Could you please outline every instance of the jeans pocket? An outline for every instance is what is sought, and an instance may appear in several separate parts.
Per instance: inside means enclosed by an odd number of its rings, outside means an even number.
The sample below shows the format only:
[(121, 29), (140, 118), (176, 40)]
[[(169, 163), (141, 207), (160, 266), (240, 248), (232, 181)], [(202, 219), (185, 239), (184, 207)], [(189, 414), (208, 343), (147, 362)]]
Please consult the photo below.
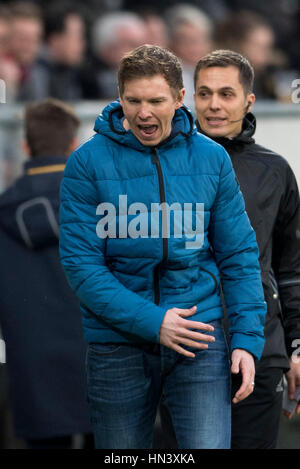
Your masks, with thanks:
[(103, 356), (104, 355), (110, 355), (118, 351), (122, 346), (122, 344), (116, 343), (117, 344), (107, 343), (90, 343), (88, 346), (88, 353), (90, 354)]

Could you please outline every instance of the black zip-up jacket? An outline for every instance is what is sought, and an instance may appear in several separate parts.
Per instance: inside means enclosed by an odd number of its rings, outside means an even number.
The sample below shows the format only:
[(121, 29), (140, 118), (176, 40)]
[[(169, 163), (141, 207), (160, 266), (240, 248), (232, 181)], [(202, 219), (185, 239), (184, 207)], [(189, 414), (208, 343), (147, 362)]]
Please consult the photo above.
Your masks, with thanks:
[(241, 134), (234, 138), (215, 138), (214, 140), (222, 145), (230, 155), (237, 178), (245, 200), (246, 209), (252, 225), (256, 233), (260, 254), (260, 262), (262, 273), (262, 279), (268, 308), (265, 325), (265, 335), (266, 341), (262, 357), (259, 366), (267, 366), (289, 368), (289, 362), (288, 357), (299, 347), (299, 343), (293, 341), (300, 338), (300, 208), (299, 193), (295, 176), (287, 161), (281, 156), (268, 149), (256, 144), (253, 138), (256, 127), (256, 120), (253, 114), (249, 113), (244, 118)]

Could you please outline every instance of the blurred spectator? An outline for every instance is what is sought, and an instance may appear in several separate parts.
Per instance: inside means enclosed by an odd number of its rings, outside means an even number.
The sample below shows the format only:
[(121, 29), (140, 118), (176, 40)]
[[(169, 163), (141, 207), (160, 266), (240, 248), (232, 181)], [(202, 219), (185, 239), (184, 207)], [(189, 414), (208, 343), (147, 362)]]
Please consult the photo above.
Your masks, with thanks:
[[(223, 19), (230, 11), (228, 3), (228, 0), (213, 0), (211, 3), (206, 0), (181, 0), (180, 3), (184, 5), (186, 3), (202, 10), (210, 17), (213, 21)], [(149, 8), (149, 1), (133, 0), (122, 0), (123, 7), (130, 10), (139, 12), (143, 9)], [(150, 6), (158, 12), (162, 12), (167, 9), (174, 6), (174, 4), (179, 3), (175, 0), (152, 0)]]
[(136, 14), (124, 11), (120, 12), (111, 13), (101, 16), (94, 24), (92, 30), (92, 44), (93, 58), (85, 67), (84, 81), (85, 99), (112, 99), (117, 98), (118, 94), (117, 83), (117, 72), (119, 63), (124, 54), (146, 42), (148, 37), (146, 26), (143, 20)]
[(212, 50), (212, 37), (213, 25), (208, 16), (198, 8), (188, 4), (178, 4), (165, 11), (165, 17), (169, 27), (170, 39), (170, 47), (175, 54), (181, 59), (183, 68), (183, 80), (186, 91), (184, 103), (193, 110), (194, 104), (193, 96), (194, 90), (194, 69), (200, 58), (208, 53)]
[(274, 32), (278, 46), (288, 52), (290, 45), (288, 42), (293, 25), (295, 16), (300, 5), (299, 0), (270, 0), (264, 2), (260, 0), (230, 0), (232, 12), (236, 12), (246, 10), (254, 12), (266, 19), (271, 26)]
[(0, 5), (0, 77), (5, 83), (6, 88), (5, 99), (10, 102), (14, 100), (18, 91), (19, 84), (21, 76), (21, 73), (19, 68), (13, 59), (8, 56), (8, 43), (10, 31), (11, 23), (11, 17), (9, 9), (4, 6)]
[(36, 60), (38, 56), (42, 42), (43, 24), (41, 13), (38, 7), (32, 3), (28, 2), (17, 2), (10, 5), (11, 20), (10, 21), (10, 32), (8, 40), (7, 54), (9, 59), (13, 61), (18, 68), (20, 74), (18, 88), (16, 95), (16, 100), (21, 101), (36, 99), (41, 96), (41, 85), (40, 78), (36, 72)]
[(7, 46), (9, 34), (10, 26), (10, 13), (8, 8), (2, 5), (0, 5), (0, 57), (2, 57), (6, 55), (7, 51)]
[(28, 106), (25, 115), (26, 152), (29, 158), (24, 167), (24, 174), (0, 196), (0, 247), (2, 255), (0, 293), (0, 318), (2, 331), (6, 346), (6, 354), (15, 432), (16, 436), (24, 439), (30, 448), (71, 448), (73, 434), (90, 434), (90, 429), (85, 386), (85, 361), (86, 345), (82, 337), (81, 316), (77, 299), (67, 284), (58, 255), (58, 234), (59, 189), (67, 157), (78, 143), (76, 137), (79, 121), (73, 110), (57, 100), (45, 100)]
[[(231, 15), (228, 19), (216, 26), (215, 35), (215, 40), (218, 47), (229, 49), (236, 51), (247, 57), (254, 67), (255, 73), (255, 81), (254, 92), (257, 99), (284, 99), (284, 90), (281, 82), (284, 77), (281, 71), (287, 64), (286, 59), (283, 54), (275, 49), (275, 34), (268, 22), (262, 17), (255, 13), (247, 11), (241, 11)], [(290, 82), (287, 91), (290, 96)]]
[(44, 86), (43, 97), (49, 96), (67, 101), (73, 100), (78, 100), (82, 98), (82, 92), (80, 78), (80, 68), (86, 47), (85, 30), (85, 23), (80, 11), (70, 3), (60, 2), (52, 2), (45, 15), (45, 39), (46, 43), (41, 57), (38, 62), (38, 70), (41, 82)]
[(299, 29), (300, 21), (300, 1), (298, 0), (297, 4), (297, 8), (293, 17), (292, 26), (290, 29), (290, 34), (285, 36), (285, 42), (284, 47), (289, 51), (291, 63), (293, 67), (294, 67), (298, 70), (297, 77), (293, 78), (299, 78), (300, 74), (300, 52), (299, 54), (300, 48), (300, 33)]
[(168, 29), (166, 24), (162, 18), (158, 14), (153, 11), (148, 11), (141, 13), (142, 18), (145, 22), (147, 31), (147, 37), (145, 42), (149, 44), (156, 45), (165, 48), (167, 48), (169, 44)]
[(208, 0), (194, 0), (194, 4), (208, 15), (213, 22), (222, 20), (223, 19), (231, 13), (230, 4), (231, 2), (227, 0), (214, 0), (211, 2), (206, 1)]
[[(168, 48), (169, 44), (169, 33), (167, 25), (161, 13), (161, 9), (155, 8), (151, 5), (146, 5), (141, 2), (135, 5), (135, 8), (132, 8), (132, 11), (140, 17), (145, 23), (147, 32), (147, 36), (145, 42), (148, 44), (157, 45), (164, 48)], [(123, 2), (125, 5), (129, 2)]]

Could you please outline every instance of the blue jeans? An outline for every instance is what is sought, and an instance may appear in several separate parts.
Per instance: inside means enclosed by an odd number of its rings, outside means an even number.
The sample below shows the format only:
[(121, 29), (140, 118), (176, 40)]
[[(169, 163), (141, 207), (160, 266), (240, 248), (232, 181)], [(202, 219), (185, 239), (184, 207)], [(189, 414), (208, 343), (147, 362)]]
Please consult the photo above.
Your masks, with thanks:
[(231, 428), (230, 367), (227, 345), (220, 320), (211, 323), (215, 328), (212, 333), (216, 339), (214, 343), (209, 343), (208, 349), (204, 350), (193, 349), (196, 358), (188, 358), (168, 348), (158, 344), (131, 345), (127, 344), (90, 344), (87, 353), (88, 398), (96, 448), (109, 449), (151, 449), (152, 445), (154, 422), (159, 401), (161, 397), (171, 417), (179, 449), (221, 448), (225, 449), (230, 448)]

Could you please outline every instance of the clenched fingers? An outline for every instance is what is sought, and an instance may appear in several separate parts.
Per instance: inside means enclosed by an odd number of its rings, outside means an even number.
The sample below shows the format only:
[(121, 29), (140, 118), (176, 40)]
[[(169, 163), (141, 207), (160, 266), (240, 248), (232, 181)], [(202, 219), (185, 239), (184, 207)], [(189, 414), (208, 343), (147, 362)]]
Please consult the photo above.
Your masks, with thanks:
[(247, 397), (253, 392), (254, 388), (255, 369), (253, 356), (245, 350), (241, 349), (235, 349), (232, 353), (232, 361), (231, 372), (236, 375), (239, 371), (242, 375), (242, 383), (240, 387), (236, 393), (233, 399), (233, 403), (237, 403), (241, 401)]
[(247, 397), (253, 392), (254, 388), (254, 378), (251, 378), (249, 381), (248, 379), (244, 381), (244, 378), (242, 384), (238, 391), (236, 393), (233, 399), (233, 403), (237, 403), (241, 401)]

